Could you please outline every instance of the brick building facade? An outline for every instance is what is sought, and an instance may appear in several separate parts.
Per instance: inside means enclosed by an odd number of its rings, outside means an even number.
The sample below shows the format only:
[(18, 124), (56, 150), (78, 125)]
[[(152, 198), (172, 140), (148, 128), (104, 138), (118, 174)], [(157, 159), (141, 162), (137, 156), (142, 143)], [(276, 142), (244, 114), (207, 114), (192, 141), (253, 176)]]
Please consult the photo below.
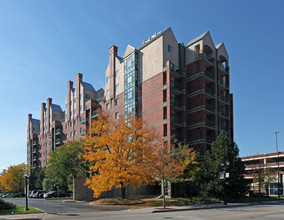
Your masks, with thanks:
[(42, 113), (40, 122), (29, 115), (28, 136), (28, 164), (34, 166), (45, 166), (50, 150), (54, 150), (68, 140), (78, 140), (82, 138), (85, 131), (91, 122), (92, 118), (96, 116), (96, 111), (99, 107), (103, 111), (109, 111), (111, 116), (115, 119), (131, 114), (137, 114), (160, 134), (168, 145), (175, 139), (196, 149), (202, 156), (222, 129), (233, 139), (233, 97), (230, 92), (229, 79), (229, 57), (223, 42), (215, 46), (209, 31), (192, 40), (186, 45), (177, 41), (171, 29), (167, 30), (157, 33), (145, 40), (139, 49), (128, 45), (122, 57), (118, 55), (118, 49), (115, 45), (109, 48), (109, 62), (105, 75), (106, 83), (104, 88), (96, 91), (91, 84), (82, 81), (83, 74), (76, 74), (76, 88), (73, 88), (73, 81), (67, 82), (67, 94), (65, 104), (65, 111), (61, 110), (60, 106), (52, 104), (52, 100), (48, 99), (46, 104), (42, 102)]

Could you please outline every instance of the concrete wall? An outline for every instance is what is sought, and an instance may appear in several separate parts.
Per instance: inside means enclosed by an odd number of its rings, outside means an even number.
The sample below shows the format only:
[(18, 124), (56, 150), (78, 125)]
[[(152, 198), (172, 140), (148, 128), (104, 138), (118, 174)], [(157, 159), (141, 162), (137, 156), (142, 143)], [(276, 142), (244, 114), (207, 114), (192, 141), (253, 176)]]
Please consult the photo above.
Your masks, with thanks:
[[(73, 181), (73, 199), (79, 201), (90, 201), (95, 200), (93, 197), (93, 191), (86, 186), (84, 185), (85, 181), (85, 178), (75, 178)], [(144, 198), (158, 196), (160, 192), (160, 188), (157, 184), (153, 186), (143, 186), (137, 189), (135, 189), (131, 186), (127, 186), (126, 193), (126, 197), (129, 198)], [(116, 189), (102, 193), (102, 194), (99, 198), (99, 199), (104, 198), (114, 198), (121, 197), (121, 189)]]

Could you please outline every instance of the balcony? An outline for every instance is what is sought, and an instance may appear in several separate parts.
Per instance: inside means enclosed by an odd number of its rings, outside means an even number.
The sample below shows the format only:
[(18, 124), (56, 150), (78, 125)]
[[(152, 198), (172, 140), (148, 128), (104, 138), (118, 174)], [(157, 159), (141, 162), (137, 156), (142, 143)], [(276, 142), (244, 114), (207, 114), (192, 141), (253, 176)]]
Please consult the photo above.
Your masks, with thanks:
[(36, 148), (34, 149), (33, 150), (33, 154), (37, 154), (38, 153), (38, 149)]
[(183, 74), (179, 68), (175, 65), (171, 63), (170, 69), (171, 71), (171, 75), (177, 78), (179, 78), (183, 77)]
[(215, 141), (215, 138), (210, 136), (207, 136), (206, 138), (206, 142), (210, 144), (214, 141)]
[(92, 112), (92, 118), (96, 118), (97, 116), (97, 110), (96, 110)]
[(224, 110), (220, 112), (221, 116), (228, 117), (229, 116), (228, 111), (224, 111)]
[[(218, 67), (220, 71), (221, 76), (222, 75), (228, 74), (228, 72), (227, 67), (226, 69), (223, 65), (219, 65)], [(224, 74), (222, 74), (222, 73), (223, 73)]]
[(220, 100), (221, 100), (226, 103), (230, 102), (229, 101), (227, 97), (223, 95), (220, 96)]
[(175, 137), (175, 140), (176, 138), (178, 142), (184, 142), (184, 137), (180, 134), (177, 135), (176, 133), (174, 137)]
[(205, 109), (210, 111), (215, 112), (215, 107), (212, 105), (208, 103), (205, 104)]
[(211, 96), (214, 96), (214, 90), (211, 89), (207, 87), (205, 89), (205, 93)]
[(86, 119), (84, 117), (80, 117), (80, 122), (81, 124), (85, 124), (86, 123)]
[(36, 140), (33, 141), (33, 146), (34, 146), (38, 145), (38, 141)]
[(56, 139), (56, 145), (62, 145), (63, 143), (61, 138), (57, 138), (59, 139)]
[(173, 81), (172, 80), (170, 85), (173, 92), (174, 93), (178, 94), (182, 94), (183, 92), (183, 87), (178, 83)]
[(62, 128), (58, 128), (56, 131), (55, 135), (61, 135), (62, 133)]
[(50, 132), (49, 137), (50, 138), (52, 138), (52, 132)]
[(206, 123), (205, 121), (206, 126), (213, 128), (215, 128), (215, 123), (212, 121), (208, 119), (206, 119)]
[(183, 110), (184, 108), (184, 103), (182, 101), (175, 99), (171, 99), (170, 103), (173, 108), (173, 109), (178, 110)]
[(205, 71), (205, 76), (211, 79), (212, 80), (214, 80), (214, 74), (208, 71)]
[(178, 117), (174, 115), (172, 115), (171, 118), (171, 124), (177, 127), (183, 127), (185, 124), (185, 122), (182, 117)]
[(36, 157), (35, 155), (33, 158), (33, 161), (37, 161), (38, 159), (37, 155)]
[(49, 142), (49, 145), (47, 146), (52, 147), (52, 142)]
[(226, 89), (228, 89), (228, 85), (227, 85), (226, 81), (222, 80), (220, 81), (220, 85)]

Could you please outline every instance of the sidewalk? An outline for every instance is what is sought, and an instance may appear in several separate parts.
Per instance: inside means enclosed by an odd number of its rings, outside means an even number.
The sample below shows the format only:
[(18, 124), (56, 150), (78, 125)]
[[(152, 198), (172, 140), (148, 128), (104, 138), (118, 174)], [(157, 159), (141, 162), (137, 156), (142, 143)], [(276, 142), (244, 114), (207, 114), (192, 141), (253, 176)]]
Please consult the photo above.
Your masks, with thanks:
[(44, 219), (47, 215), (47, 213), (43, 212), (45, 213), (29, 214), (13, 215), (0, 215), (0, 220), (4, 220), (8, 219), (11, 220), (18, 219), (33, 220)]

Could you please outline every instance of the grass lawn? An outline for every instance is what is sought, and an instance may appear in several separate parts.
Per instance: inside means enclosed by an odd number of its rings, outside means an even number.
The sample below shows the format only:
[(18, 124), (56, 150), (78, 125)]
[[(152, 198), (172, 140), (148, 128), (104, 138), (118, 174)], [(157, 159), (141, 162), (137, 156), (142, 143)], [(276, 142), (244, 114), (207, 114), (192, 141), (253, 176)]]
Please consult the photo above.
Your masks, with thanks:
[(0, 215), (10, 215), (15, 214), (13, 215), (20, 214), (29, 214), (42, 213), (42, 211), (38, 209), (28, 206), (29, 210), (27, 211), (24, 209), (27, 207), (23, 206), (17, 206), (17, 208), (16, 209), (0, 210)]
[[(259, 197), (261, 198), (257, 197), (244, 197), (246, 198), (242, 198), (234, 202), (239, 203), (247, 203), (252, 202), (267, 201), (275, 201), (279, 200), (278, 197)], [(284, 198), (283, 197), (281, 198), (280, 199), (280, 200)]]

